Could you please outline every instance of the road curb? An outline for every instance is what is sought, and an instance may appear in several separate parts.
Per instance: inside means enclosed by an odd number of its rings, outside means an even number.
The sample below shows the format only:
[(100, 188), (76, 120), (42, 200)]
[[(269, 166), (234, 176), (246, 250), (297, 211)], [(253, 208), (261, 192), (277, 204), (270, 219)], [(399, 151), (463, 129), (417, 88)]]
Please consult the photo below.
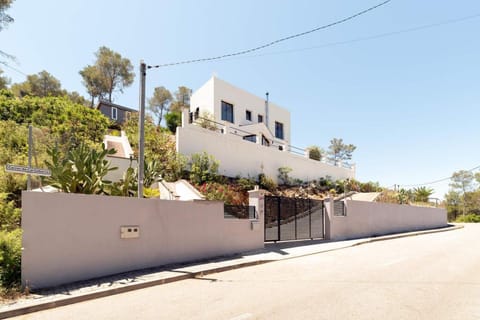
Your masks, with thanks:
[(382, 241), (392, 240), (397, 239), (422, 235), (437, 233), (451, 231), (461, 229), (465, 228), (464, 227), (463, 225), (452, 225), (448, 227), (426, 230), (416, 231), (408, 233), (398, 234), (389, 235), (371, 238), (368, 239), (352, 245), (352, 246), (356, 246), (371, 243)]
[(77, 303), (118, 294), (154, 286), (161, 285), (183, 280), (192, 279), (210, 274), (228, 271), (262, 264), (274, 261), (275, 260), (257, 260), (226, 266), (218, 267), (200, 271), (187, 273), (186, 274), (148, 281), (140, 283), (130, 284), (120, 287), (94, 292), (84, 294), (72, 297), (58, 299), (58, 300), (40, 303), (34, 305), (26, 306), (0, 312), (0, 319), (4, 319), (8, 318), (46, 310)]
[(57, 300), (35, 304), (28, 306), (20, 307), (10, 310), (0, 311), (0, 319), (4, 319), (59, 307), (95, 299), (146, 288), (170, 283), (183, 280), (192, 279), (210, 274), (223, 272), (277, 261), (281, 261), (304, 257), (329, 252), (380, 241), (384, 241), (402, 238), (422, 235), (457, 230), (465, 227), (462, 225), (454, 225), (450, 227), (428, 230), (419, 231), (403, 234), (397, 234), (377, 237), (364, 240), (359, 240), (359, 242), (339, 247), (311, 253), (275, 260), (270, 259), (250, 261), (231, 265), (218, 267), (194, 272), (190, 272), (180, 275), (126, 285), (120, 287), (93, 292), (66, 298), (61, 298)]

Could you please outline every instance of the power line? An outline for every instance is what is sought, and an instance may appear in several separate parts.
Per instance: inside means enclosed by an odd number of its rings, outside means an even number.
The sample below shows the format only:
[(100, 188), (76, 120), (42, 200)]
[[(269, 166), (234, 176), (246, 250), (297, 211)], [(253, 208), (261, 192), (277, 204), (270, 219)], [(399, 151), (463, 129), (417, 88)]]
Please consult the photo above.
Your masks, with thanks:
[[(445, 181), (450, 180), (453, 176), (453, 175), (448, 177), (436, 180), (433, 181), (420, 184), (401, 185), (399, 186), (404, 187), (416, 187), (429, 185), (434, 184)], [(480, 165), (479, 165), (465, 171), (473, 172), (475, 170), (480, 169)]]
[(0, 61), (0, 64), (4, 65), (4, 66), (25, 76), (29, 76), (27, 74), (16, 68), (11, 66), (5, 62), (4, 61)]
[(447, 20), (435, 23), (418, 26), (400, 30), (363, 37), (348, 40), (332, 42), (314, 46), (294, 49), (272, 52), (263, 53), (255, 55), (251, 55), (242, 58), (262, 57), (262, 56), (283, 54), (304, 51), (324, 48), (354, 43), (382, 38), (401, 34), (414, 32), (432, 28), (462, 22), (480, 17), (480, 13), (476, 14), (467, 16), (459, 18)]
[(341, 24), (360, 16), (378, 8), (392, 1), (393, 0), (387, 0), (383, 2), (347, 17), (325, 25), (320, 26), (310, 30), (292, 35), (272, 41), (263, 45), (245, 50), (213, 57), (194, 59), (162, 64), (151, 66), (147, 66), (148, 69), (153, 68), (158, 68), (178, 65), (209, 61), (215, 60), (242, 55), (263, 49), (277, 44), (285, 41), (300, 37)]

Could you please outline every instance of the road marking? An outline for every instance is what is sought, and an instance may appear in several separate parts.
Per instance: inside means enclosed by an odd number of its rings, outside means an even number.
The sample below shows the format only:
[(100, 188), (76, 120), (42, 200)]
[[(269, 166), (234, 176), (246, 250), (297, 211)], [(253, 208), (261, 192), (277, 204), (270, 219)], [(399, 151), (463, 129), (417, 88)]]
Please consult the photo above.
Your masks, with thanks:
[(229, 319), (232, 320), (243, 320), (250, 319), (254, 316), (253, 315), (249, 313), (245, 313), (243, 314), (242, 314), (238, 316), (231, 318)]

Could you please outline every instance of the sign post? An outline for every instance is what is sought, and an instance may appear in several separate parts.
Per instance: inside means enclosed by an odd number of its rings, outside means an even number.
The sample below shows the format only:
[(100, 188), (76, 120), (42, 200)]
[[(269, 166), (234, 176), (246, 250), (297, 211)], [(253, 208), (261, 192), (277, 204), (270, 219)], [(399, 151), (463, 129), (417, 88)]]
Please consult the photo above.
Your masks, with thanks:
[(37, 168), (26, 166), (17, 165), (11, 164), (7, 164), (5, 168), (5, 172), (16, 173), (25, 174), (43, 176), (51, 176), (51, 171), (47, 169)]
[(32, 125), (29, 125), (28, 136), (28, 166), (24, 166), (11, 164), (7, 164), (5, 168), (6, 173), (7, 172), (13, 173), (28, 174), (27, 183), (27, 190), (30, 191), (31, 189), (31, 175), (46, 176), (51, 176), (51, 171), (47, 169), (36, 168), (32, 167), (32, 160), (33, 144), (32, 129)]

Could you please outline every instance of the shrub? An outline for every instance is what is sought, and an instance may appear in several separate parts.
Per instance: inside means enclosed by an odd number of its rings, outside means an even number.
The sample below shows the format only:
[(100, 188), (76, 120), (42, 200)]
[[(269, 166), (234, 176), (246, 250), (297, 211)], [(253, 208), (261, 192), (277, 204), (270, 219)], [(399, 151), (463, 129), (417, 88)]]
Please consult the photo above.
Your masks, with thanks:
[(247, 193), (234, 186), (230, 185), (226, 185), (216, 182), (207, 182), (198, 187), (198, 188), (201, 193), (205, 196), (206, 200), (211, 200), (222, 201), (226, 204), (235, 205), (244, 205), (248, 204), (248, 197)]
[(292, 170), (291, 168), (287, 167), (282, 167), (278, 168), (278, 175), (279, 183), (282, 185), (290, 186), (292, 184), (292, 180), (289, 174)]
[(20, 228), (10, 232), (0, 231), (0, 283), (5, 289), (20, 285), (21, 273), (21, 238), (22, 232)]
[(219, 163), (215, 160), (213, 156), (209, 155), (205, 152), (199, 154), (194, 154), (191, 156), (190, 171), (190, 181), (195, 184), (199, 185), (206, 182), (215, 182), (218, 178), (218, 173)]
[(160, 196), (160, 191), (158, 189), (152, 188), (144, 188), (143, 191), (144, 197), (147, 198), (159, 198)]
[(468, 214), (468, 215), (462, 216), (456, 217), (458, 218), (454, 221), (456, 222), (467, 223), (480, 223), (480, 215), (472, 214)]
[(11, 231), (20, 227), (21, 213), (21, 209), (16, 208), (14, 200), (7, 202), (8, 194), (0, 194), (0, 230), (5, 231)]
[(196, 122), (203, 128), (215, 131), (217, 130), (217, 127), (215, 123), (213, 114), (207, 111), (204, 111)]
[(87, 144), (82, 143), (74, 148), (69, 150), (67, 154), (63, 156), (57, 145), (47, 151), (51, 159), (44, 163), (51, 172), (51, 176), (46, 178), (45, 181), (55, 187), (67, 193), (100, 194), (105, 194), (107, 188), (111, 187), (111, 181), (103, 179), (109, 172), (118, 169), (115, 167), (111, 167), (109, 162), (106, 159), (107, 155), (113, 155), (116, 151), (113, 149), (104, 149), (100, 151), (89, 147)]
[(321, 149), (317, 146), (312, 146), (307, 149), (308, 151), (308, 157), (311, 159), (319, 161), (322, 159), (322, 153), (323, 153)]
[(249, 178), (238, 178), (236, 182), (238, 186), (241, 190), (246, 191), (253, 190), (254, 188), (257, 183), (253, 178), (247, 177)]
[(268, 191), (273, 192), (277, 189), (277, 186), (275, 182), (270, 178), (266, 176), (263, 173), (259, 175), (259, 184), (260, 188), (264, 189)]

